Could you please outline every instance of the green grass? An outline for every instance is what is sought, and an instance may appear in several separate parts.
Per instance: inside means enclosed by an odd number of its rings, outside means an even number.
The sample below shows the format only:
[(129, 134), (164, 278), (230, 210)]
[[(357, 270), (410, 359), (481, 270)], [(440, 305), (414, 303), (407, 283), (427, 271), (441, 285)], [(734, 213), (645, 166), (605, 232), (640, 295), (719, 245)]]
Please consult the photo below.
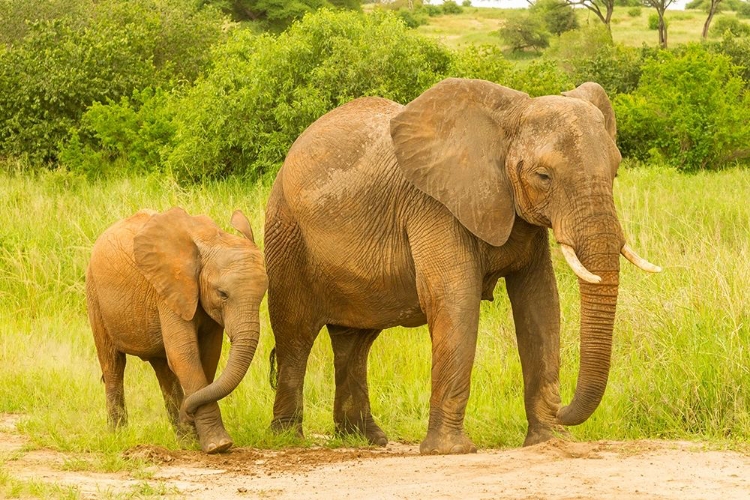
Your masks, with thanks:
[[(667, 169), (622, 169), (616, 184), (616, 201), (628, 241), (643, 255), (666, 269), (661, 275), (647, 275), (624, 262), (609, 386), (601, 405), (589, 421), (570, 430), (579, 439), (679, 438), (716, 440), (732, 444), (750, 441), (750, 203), (750, 170), (735, 169), (711, 174), (683, 175)], [(159, 176), (92, 183), (57, 172), (34, 176), (0, 174), (0, 345), (0, 411), (24, 414), (20, 427), (35, 446), (71, 452), (91, 452), (84, 461), (72, 459), (65, 466), (72, 469), (141, 470), (144, 465), (122, 458), (122, 451), (137, 444), (158, 444), (174, 450), (178, 445), (167, 420), (157, 382), (149, 365), (136, 358), (128, 358), (125, 387), (131, 425), (115, 434), (107, 431), (103, 386), (85, 311), (84, 272), (93, 240), (111, 223), (144, 207), (165, 209), (178, 204), (192, 213), (207, 213), (226, 229), (233, 209), (243, 208), (262, 244), (263, 211), (269, 187), (233, 180), (183, 188)], [(521, 374), (508, 299), (500, 283), (494, 303), (483, 302), (477, 354), (466, 421), (467, 432), (482, 447), (519, 446), (526, 430)], [(374, 414), (391, 439), (417, 443), (424, 437), (428, 418), (430, 343), (425, 327), (414, 329), (397, 328), (384, 332), (374, 346), (370, 359), (371, 395)], [(238, 446), (280, 447), (297, 441), (268, 434), (274, 395), (268, 384), (268, 354), (273, 343), (264, 300), (262, 307), (262, 339), (249, 373), (235, 392), (220, 403), (226, 425)], [(308, 435), (332, 435), (333, 365), (328, 334), (323, 331), (311, 355), (305, 389), (305, 429)], [(562, 304), (562, 390), (565, 403), (571, 399), (577, 373), (578, 296), (575, 278), (555, 249), (555, 263)], [(329, 446), (362, 445), (362, 440), (325, 440)]]
[[(457, 15), (442, 15), (428, 18), (428, 24), (417, 28), (418, 32), (437, 39), (449, 47), (455, 48), (471, 44), (485, 44), (503, 46), (498, 31), (503, 25), (508, 13), (514, 11), (507, 9), (481, 8), (472, 7)], [(615, 7), (611, 23), (613, 41), (630, 46), (639, 47), (643, 45), (658, 46), (658, 31), (648, 29), (648, 17), (656, 10), (642, 7), (640, 17), (631, 17), (627, 14), (631, 7)], [(699, 10), (674, 11), (669, 9), (666, 14), (668, 25), (668, 41), (669, 47), (684, 43), (700, 41), (706, 14)], [(576, 9), (579, 22), (582, 27), (591, 24), (599, 26), (601, 22), (595, 14), (586, 9)], [(714, 22), (722, 16), (735, 16), (735, 12), (728, 11), (717, 14), (714, 18)], [(541, 53), (529, 51), (530, 56), (538, 57)], [(746, 23), (750, 21), (741, 20)]]

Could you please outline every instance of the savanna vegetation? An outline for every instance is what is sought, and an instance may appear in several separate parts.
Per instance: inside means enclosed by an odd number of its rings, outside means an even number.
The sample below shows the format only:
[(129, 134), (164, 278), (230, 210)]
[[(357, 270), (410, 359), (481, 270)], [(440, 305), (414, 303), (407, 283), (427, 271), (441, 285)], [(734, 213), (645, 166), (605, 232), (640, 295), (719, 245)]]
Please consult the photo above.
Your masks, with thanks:
[[(750, 206), (746, 203), (750, 189), (750, 41), (747, 3), (722, 2), (703, 41), (704, 5), (685, 12), (665, 11), (670, 48), (661, 48), (647, 18), (655, 11), (645, 5), (616, 5), (608, 26), (590, 11), (547, 0), (524, 12), (512, 12), (455, 4), (394, 3), (387, 8), (342, 1), (51, 0), (43, 2), (0, 0), (0, 271), (0, 411), (24, 414), (21, 427), (35, 446), (92, 453), (91, 458), (65, 465), (74, 469), (138, 469), (142, 464), (122, 458), (121, 451), (140, 442), (177, 448), (150, 365), (129, 359), (125, 383), (131, 426), (115, 434), (107, 432), (100, 372), (85, 312), (84, 272), (94, 239), (111, 223), (144, 207), (165, 209), (178, 204), (192, 213), (207, 213), (227, 229), (232, 210), (242, 207), (260, 236), (271, 178), (297, 135), (323, 113), (358, 96), (377, 95), (405, 103), (447, 76), (482, 78), (538, 95), (555, 94), (586, 81), (598, 81), (609, 93), (617, 114), (620, 150), (626, 158), (614, 188), (619, 213), (630, 242), (666, 272), (650, 277), (623, 265), (610, 383), (602, 403), (589, 422), (570, 430), (577, 438), (702, 438), (733, 444), (750, 441)], [(473, 440), (481, 446), (518, 446), (526, 428), (520, 369), (508, 300), (500, 283), (493, 303), (484, 303), (466, 427)], [(417, 441), (423, 437), (428, 415), (430, 344), (426, 328), (388, 330), (372, 348), (370, 373), (373, 413), (392, 440)], [(268, 357), (273, 341), (265, 310), (257, 356), (240, 388), (220, 403), (227, 428), (239, 446), (280, 446), (292, 439), (267, 433), (274, 395), (268, 384)], [(332, 434), (333, 363), (326, 334), (322, 334), (310, 358), (305, 397), (307, 435)], [(577, 286), (573, 275), (555, 255), (563, 314), (563, 400), (570, 399), (577, 373)], [(547, 44), (513, 44), (503, 30), (518, 20), (528, 19)], [(18, 485), (0, 472), (0, 494), (19, 490), (38, 496), (76, 494)]]

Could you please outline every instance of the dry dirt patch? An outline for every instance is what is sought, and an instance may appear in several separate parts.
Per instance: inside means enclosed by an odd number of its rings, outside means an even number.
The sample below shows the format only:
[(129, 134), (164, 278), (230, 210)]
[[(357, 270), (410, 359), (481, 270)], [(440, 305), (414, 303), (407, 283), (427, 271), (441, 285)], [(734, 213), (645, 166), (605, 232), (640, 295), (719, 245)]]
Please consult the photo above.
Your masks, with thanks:
[[(179, 498), (226, 499), (238, 498), (313, 499), (350, 498), (407, 499), (411, 498), (450, 499), (632, 499), (750, 499), (750, 456), (738, 452), (709, 450), (699, 443), (672, 441), (602, 441), (590, 443), (552, 441), (531, 448), (500, 450), (483, 450), (474, 455), (421, 457), (417, 446), (394, 443), (383, 449), (330, 449), (322, 448), (267, 450), (237, 448), (226, 454), (211, 456), (192, 451), (173, 451), (154, 446), (142, 445), (126, 451), (124, 455), (152, 462), (148, 482), (161, 485), (163, 491)], [(50, 450), (20, 451), (25, 441), (15, 430), (16, 417), (0, 415), (0, 457), (14, 456), (12, 460), (5, 459), (2, 467), (13, 477), (46, 481), (78, 487), (85, 498), (96, 498), (106, 493), (131, 492), (145, 482), (126, 473), (75, 472), (63, 470), (62, 464), (72, 457)]]

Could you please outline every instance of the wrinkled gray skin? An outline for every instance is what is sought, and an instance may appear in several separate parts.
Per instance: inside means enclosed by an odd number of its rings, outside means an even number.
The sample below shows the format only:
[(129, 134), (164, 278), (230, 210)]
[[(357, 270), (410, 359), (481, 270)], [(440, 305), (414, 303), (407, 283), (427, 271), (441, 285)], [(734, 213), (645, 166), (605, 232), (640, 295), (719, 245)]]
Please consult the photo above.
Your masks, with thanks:
[[(614, 113), (606, 95), (598, 84), (588, 83), (565, 95), (530, 98), (526, 94), (485, 81), (449, 79), (437, 84), (405, 107), (381, 98), (359, 98), (321, 117), (297, 139), (275, 181), (266, 212), (265, 247), (269, 280), (269, 312), (276, 343), (279, 373), (272, 428), (301, 430), (303, 382), (309, 352), (320, 329), (327, 324), (334, 352), (336, 391), (333, 415), (338, 431), (363, 433), (372, 443), (386, 445), (387, 438), (371, 417), (367, 381), (367, 355), (380, 330), (399, 325), (410, 327), (428, 324), (432, 340), (432, 390), (428, 433), (421, 445), (421, 453), (465, 453), (477, 450), (462, 429), (476, 344), (480, 300), (491, 300), (497, 280), (504, 277), (512, 306), (523, 373), (528, 429), (525, 445), (546, 441), (563, 427), (584, 422), (598, 406), (607, 385), (623, 235), (614, 208), (612, 188), (621, 157), (616, 145)], [(581, 281), (581, 363), (576, 393), (570, 405), (562, 408), (559, 393), (559, 303), (548, 243), (548, 227), (558, 242), (571, 246), (585, 267), (602, 278), (600, 285)]]
[[(232, 441), (224, 428), (217, 401), (230, 393), (243, 378), (254, 355), (259, 336), (259, 306), (268, 286), (262, 254), (254, 244), (252, 231), (246, 218), (239, 210), (234, 213), (231, 224), (245, 236), (234, 236), (223, 231), (206, 216), (191, 217), (179, 207), (160, 214), (150, 210), (144, 210), (111, 226), (95, 242), (86, 278), (88, 312), (106, 389), (108, 420), (113, 428), (127, 423), (124, 397), (123, 378), (127, 353), (149, 361), (157, 375), (171, 421), (181, 436), (196, 430), (203, 451), (210, 453), (223, 451), (232, 446)], [(226, 367), (218, 379), (214, 379), (222, 347), (224, 328), (232, 343)]]

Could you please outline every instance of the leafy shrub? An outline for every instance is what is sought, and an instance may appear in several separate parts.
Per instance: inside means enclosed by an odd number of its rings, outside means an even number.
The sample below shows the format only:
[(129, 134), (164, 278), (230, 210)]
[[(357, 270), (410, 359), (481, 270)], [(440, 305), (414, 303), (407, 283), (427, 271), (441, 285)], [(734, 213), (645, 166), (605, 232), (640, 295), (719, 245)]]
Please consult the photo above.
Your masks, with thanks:
[(234, 174), (257, 176), (275, 170), (298, 135), (317, 118), (333, 108), (359, 96), (376, 95), (402, 102), (410, 101), (447, 74), (452, 56), (447, 50), (407, 29), (395, 15), (384, 11), (365, 16), (357, 13), (322, 10), (305, 18), (277, 37), (267, 35), (253, 36), (245, 32), (235, 33), (230, 42), (215, 51), (213, 69), (180, 99), (174, 104), (180, 111), (177, 117), (176, 145), (166, 158), (166, 167), (183, 179), (196, 179)]
[(463, 0), (461, 4), (462, 6), (463, 7), (468, 8), (472, 6), (471, 1), (472, 0)]
[(423, 10), (419, 9), (410, 10), (406, 8), (402, 8), (397, 11), (398, 17), (402, 20), (407, 27), (412, 28), (416, 28), (422, 25), (427, 24), (427, 20), (428, 16)]
[(735, 37), (728, 31), (723, 34), (721, 41), (707, 43), (707, 48), (715, 52), (727, 55), (731, 60), (733, 64), (739, 68), (739, 73), (745, 83), (746, 88), (750, 90), (750, 37)]
[(739, 18), (746, 19), (750, 18), (750, 2), (738, 2), (738, 5), (736, 9), (738, 19)]
[(630, 17), (640, 17), (642, 14), (642, 8), (639, 6), (635, 6), (637, 7), (633, 7), (629, 8), (627, 12)]
[(750, 36), (750, 25), (744, 23), (735, 17), (725, 16), (719, 16), (713, 23), (710, 29), (710, 35), (714, 37), (722, 36), (726, 31), (737, 37)]
[(490, 81), (505, 85), (512, 84), (513, 65), (507, 61), (502, 52), (497, 46), (484, 45), (480, 46), (471, 44), (467, 46), (455, 54), (452, 60), (449, 72), (450, 76), (466, 78), (481, 79)]
[(304, 15), (322, 8), (331, 8), (336, 7), (358, 11), (361, 7), (359, 0), (198, 0), (205, 5), (213, 5), (220, 8), (236, 21), (252, 21), (261, 24), (264, 29), (280, 32), (287, 28), (293, 21), (301, 19)]
[(602, 85), (611, 97), (619, 93), (632, 92), (637, 86), (641, 71), (641, 66), (648, 49), (637, 49), (613, 44), (609, 31), (602, 23), (563, 33), (554, 45), (545, 52), (545, 56), (557, 62), (576, 85), (589, 81), (594, 81)]
[(516, 52), (521, 51), (527, 48), (531, 48), (537, 51), (548, 47), (550, 35), (546, 28), (542, 19), (538, 17), (527, 14), (514, 12), (509, 14), (503, 26), (499, 31), (499, 36), (512, 51)]
[(578, 21), (573, 7), (564, 0), (537, 0), (529, 9), (531, 14), (542, 18), (549, 32), (556, 35), (575, 29), (579, 27)]
[[(653, 13), (649, 15), (648, 20), (648, 29), (651, 30), (658, 30), (659, 26), (659, 17), (657, 13)], [(664, 21), (665, 25), (668, 26), (668, 22), (665, 16)]]
[(208, 48), (222, 36), (222, 17), (210, 9), (199, 11), (187, 9), (184, 2), (176, 0), (136, 0), (129, 2), (105, 0), (94, 3), (86, 18), (61, 17), (57, 19), (31, 22), (25, 35), (0, 53), (0, 154), (26, 156), (37, 165), (56, 160), (58, 146), (92, 103), (118, 99), (146, 86), (168, 86), (176, 82), (193, 80), (208, 63)]
[(169, 151), (173, 143), (176, 130), (174, 109), (171, 105), (171, 95), (160, 89), (147, 88), (141, 91), (135, 90), (131, 97), (122, 97), (119, 102), (112, 102), (108, 104), (94, 103), (82, 117), (81, 126), (73, 130), (60, 153), (60, 162), (71, 170), (84, 174), (91, 178), (107, 175), (114, 165), (120, 165), (130, 173), (147, 173), (158, 169), (162, 162), (162, 151)]
[(534, 97), (545, 95), (554, 95), (559, 93), (572, 87), (572, 83), (566, 74), (554, 62), (547, 60), (541, 61), (533, 61), (525, 67), (513, 73), (504, 85), (523, 91)]
[(443, 11), (442, 10), (440, 6), (428, 4), (424, 4), (426, 5), (423, 5), (423, 9), (427, 14), (430, 17), (441, 15)]
[(614, 103), (618, 119), (619, 141), (622, 154), (644, 160), (656, 156), (683, 170), (718, 169), (733, 161), (750, 155), (750, 94), (746, 91), (737, 69), (726, 55), (714, 53), (699, 44), (689, 44), (678, 54), (662, 51), (645, 62), (638, 89), (634, 93), (618, 95)]
[(459, 5), (453, 0), (445, 0), (442, 5), (442, 12), (447, 15), (455, 14), (459, 14), (463, 12), (463, 8)]

